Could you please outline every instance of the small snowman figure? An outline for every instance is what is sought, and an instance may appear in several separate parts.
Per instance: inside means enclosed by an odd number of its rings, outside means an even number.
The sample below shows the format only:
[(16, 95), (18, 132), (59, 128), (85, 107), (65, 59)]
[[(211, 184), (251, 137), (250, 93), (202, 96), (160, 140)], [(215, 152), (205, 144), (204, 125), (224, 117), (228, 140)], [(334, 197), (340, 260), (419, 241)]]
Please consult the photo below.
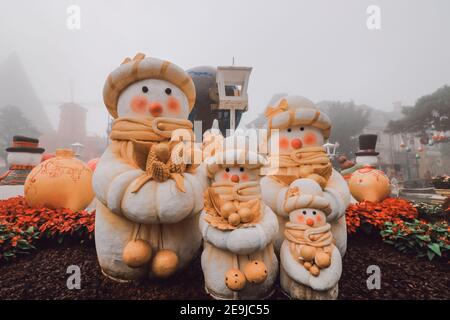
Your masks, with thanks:
[(359, 150), (355, 154), (356, 156), (354, 165), (342, 169), (341, 174), (347, 179), (345, 180), (350, 180), (351, 174), (360, 169), (366, 167), (371, 167), (375, 169), (379, 169), (379, 160), (378, 158), (379, 152), (376, 151), (376, 145), (378, 136), (375, 134), (364, 134), (359, 136)]
[(194, 136), (191, 122), (186, 119), (195, 101), (195, 90), (193, 82), (189, 75), (179, 67), (169, 62), (139, 54), (132, 59), (128, 58), (107, 77), (103, 93), (105, 105), (114, 119), (110, 135), (111, 143), (98, 162), (93, 178), (93, 185), (97, 200), (95, 235), (97, 254), (103, 273), (116, 280), (135, 280), (147, 277), (166, 278), (187, 265), (197, 253), (201, 244), (201, 235), (198, 228), (199, 215), (203, 205), (203, 192), (207, 185), (207, 177), (205, 167), (196, 163), (201, 161), (201, 153), (199, 158), (195, 158)]
[[(271, 164), (267, 175), (261, 180), (262, 196), (264, 201), (277, 215), (279, 222), (280, 229), (275, 242), (275, 248), (278, 253), (284, 237), (284, 227), (288, 219), (288, 213), (283, 209), (289, 185), (297, 179), (304, 178), (310, 179), (323, 189), (325, 198), (330, 202), (331, 212), (327, 217), (327, 221), (331, 224), (332, 232), (342, 256), (345, 252), (347, 237), (345, 218), (345, 211), (350, 201), (350, 193), (347, 183), (339, 173), (334, 169), (323, 145), (330, 135), (331, 125), (329, 117), (318, 109), (310, 100), (300, 96), (289, 95), (279, 99), (274, 106), (270, 106), (266, 109), (267, 127), (269, 131), (269, 146), (277, 146), (276, 150), (270, 150), (270, 160)], [(272, 130), (278, 130), (278, 135), (274, 134)], [(278, 141), (272, 140), (278, 137)]]
[(240, 149), (228, 150), (224, 152), (220, 151), (206, 160), (208, 175), (211, 180), (211, 185), (205, 192), (205, 207), (200, 218), (200, 228), (204, 241), (204, 247), (201, 259), (202, 268), (204, 275), (206, 291), (215, 299), (260, 299), (269, 297), (273, 292), (278, 272), (278, 261), (275, 255), (272, 243), (278, 231), (278, 224), (274, 212), (261, 201), (261, 192), (259, 184), (260, 167), (264, 164), (264, 159), (259, 155), (251, 151)]
[(37, 139), (18, 135), (13, 137), (12, 146), (6, 148), (7, 154), (7, 161), (10, 169), (4, 173), (0, 178), (0, 199), (6, 199), (24, 194), (24, 185), (27, 177), (33, 168), (41, 162), (42, 156), (45, 149), (39, 147), (39, 140)]
[(310, 179), (298, 179), (291, 184), (287, 194), (285, 209), (289, 214), (289, 220), (284, 231), (285, 237), (280, 252), (281, 269), (280, 274), (281, 287), (288, 296), (295, 299), (336, 299), (338, 292), (338, 283), (342, 270), (342, 262), (339, 250), (335, 247), (330, 225), (327, 221), (327, 215), (331, 213), (330, 203), (323, 195), (321, 188)]

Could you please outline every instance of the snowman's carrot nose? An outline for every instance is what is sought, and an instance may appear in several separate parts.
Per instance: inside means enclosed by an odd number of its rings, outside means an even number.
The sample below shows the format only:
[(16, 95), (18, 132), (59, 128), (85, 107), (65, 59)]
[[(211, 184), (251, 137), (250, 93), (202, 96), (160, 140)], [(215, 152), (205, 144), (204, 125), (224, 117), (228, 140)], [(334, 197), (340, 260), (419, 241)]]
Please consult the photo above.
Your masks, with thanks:
[(231, 181), (235, 183), (239, 183), (240, 178), (238, 177), (240, 176), (234, 175), (231, 176)]
[(156, 117), (161, 115), (163, 111), (163, 108), (161, 103), (157, 102), (152, 102), (149, 107), (149, 110), (152, 115)]
[(291, 140), (291, 144), (292, 148), (297, 149), (301, 148), (302, 146), (302, 141), (300, 139), (296, 138)]
[(309, 217), (306, 221), (306, 223), (307, 225), (312, 227), (314, 224), (314, 220), (310, 218)]

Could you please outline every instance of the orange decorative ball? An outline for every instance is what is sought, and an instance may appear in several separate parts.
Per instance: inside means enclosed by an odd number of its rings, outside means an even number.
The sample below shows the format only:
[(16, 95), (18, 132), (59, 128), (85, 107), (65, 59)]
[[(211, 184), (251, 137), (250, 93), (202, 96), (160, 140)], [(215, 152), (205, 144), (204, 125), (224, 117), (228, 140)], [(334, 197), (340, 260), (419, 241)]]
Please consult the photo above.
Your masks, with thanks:
[(243, 289), (245, 287), (246, 283), (246, 279), (243, 273), (238, 269), (231, 269), (229, 270), (228, 270), (225, 276), (225, 283), (230, 290), (235, 291), (239, 291)]
[(254, 283), (258, 284), (264, 282), (266, 279), (268, 274), (267, 269), (267, 268), (264, 262), (259, 260), (255, 260), (246, 264), (243, 270), (244, 274), (246, 278), (250, 283)]
[(238, 213), (240, 217), (240, 219), (243, 223), (247, 223), (252, 221), (253, 220), (255, 216), (251, 210), (251, 209), (245, 207), (238, 209)]
[(300, 256), (306, 261), (313, 261), (316, 254), (316, 248), (311, 246), (305, 245), (303, 245), (300, 250)]
[(221, 211), (221, 215), (225, 218), (227, 219), (231, 214), (236, 212), (238, 210), (232, 201), (228, 201), (222, 205), (220, 209)]
[(165, 249), (161, 249), (163, 250), (158, 251), (153, 259), (152, 264), (152, 270), (155, 275), (159, 278), (167, 278), (173, 274), (177, 269), (179, 262), (178, 257), (174, 251)]
[(139, 239), (137, 240), (133, 240), (128, 243), (125, 247), (123, 251), (123, 260), (129, 267), (134, 268), (144, 265), (149, 262), (152, 254), (152, 250), (150, 244), (144, 240)]
[(316, 255), (314, 260), (316, 265), (320, 268), (322, 269), (327, 268), (331, 265), (331, 258), (330, 254), (323, 252), (318, 252)]
[(316, 277), (320, 274), (320, 269), (315, 265), (313, 265), (309, 270), (310, 274)]
[(353, 173), (349, 181), (349, 187), (352, 195), (359, 203), (365, 200), (376, 203), (382, 201), (388, 197), (390, 193), (390, 183), (389, 179), (382, 171), (375, 169), (371, 167), (366, 167), (358, 170)]
[(27, 178), (24, 187), (24, 193), (27, 204), (32, 207), (47, 207), (52, 209), (65, 208), (75, 211), (84, 209), (90, 204), (94, 197), (92, 185), (92, 171), (88, 168), (84, 162), (74, 157), (74, 152), (69, 149), (57, 149), (56, 156), (45, 161), (36, 166), (30, 173)]
[(228, 218), (228, 223), (229, 221), (230, 225), (234, 226), (238, 226), (240, 224), (241, 220), (240, 215), (236, 213), (232, 213)]

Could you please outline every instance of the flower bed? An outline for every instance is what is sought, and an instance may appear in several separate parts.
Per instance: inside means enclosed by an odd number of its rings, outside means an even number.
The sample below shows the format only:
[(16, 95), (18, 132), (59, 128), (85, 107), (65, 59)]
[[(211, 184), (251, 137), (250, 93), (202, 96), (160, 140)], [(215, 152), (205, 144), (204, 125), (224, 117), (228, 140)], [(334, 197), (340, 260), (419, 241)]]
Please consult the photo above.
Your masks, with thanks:
[(421, 219), (415, 219), (409, 222), (407, 221), (398, 220), (394, 222), (386, 222), (383, 229), (380, 233), (383, 239), (386, 243), (394, 245), (399, 251), (415, 253), (417, 256), (422, 257), (427, 256), (431, 261), (436, 255), (442, 257), (447, 255), (450, 250), (450, 228), (445, 221), (431, 223)]
[(406, 219), (413, 219), (418, 217), (418, 211), (409, 201), (402, 199), (388, 198), (379, 203), (376, 203), (365, 201), (355, 204), (351, 204), (347, 209), (346, 214), (346, 220), (348, 233), (355, 233), (366, 225), (365, 230), (368, 230), (367, 226), (368, 226), (377, 230), (382, 230), (385, 223), (388, 222), (393, 222)]
[(435, 177), (432, 179), (432, 183), (435, 189), (450, 189), (450, 176), (446, 175), (442, 175), (444, 176), (439, 176)]
[(450, 198), (447, 198), (447, 201), (444, 203), (439, 205), (435, 204), (428, 204), (421, 201), (413, 206), (418, 210), (419, 218), (422, 218), (431, 221), (448, 220), (450, 215), (450, 208), (449, 204), (450, 202)]
[[(401, 252), (415, 253), (419, 257), (427, 256), (431, 261), (435, 256), (442, 257), (446, 257), (450, 248), (450, 229), (447, 222), (444, 220), (449, 210), (448, 205), (434, 206), (421, 203), (414, 205), (405, 199), (399, 199), (389, 198), (380, 203), (373, 203), (366, 201), (348, 206), (346, 213), (347, 230), (349, 234), (356, 233), (361, 230), (368, 232), (375, 230), (379, 232), (384, 242), (392, 245)], [(422, 219), (418, 217), (426, 217), (429, 221)]]
[(0, 201), (0, 260), (12, 258), (21, 253), (25, 253), (34, 248), (34, 244), (41, 239), (48, 239), (57, 240), (60, 244), (67, 237), (74, 237), (83, 241), (87, 239), (92, 239), (94, 228), (95, 212), (82, 211), (74, 212), (68, 209), (31, 208), (26, 203), (23, 197), (20, 196)]

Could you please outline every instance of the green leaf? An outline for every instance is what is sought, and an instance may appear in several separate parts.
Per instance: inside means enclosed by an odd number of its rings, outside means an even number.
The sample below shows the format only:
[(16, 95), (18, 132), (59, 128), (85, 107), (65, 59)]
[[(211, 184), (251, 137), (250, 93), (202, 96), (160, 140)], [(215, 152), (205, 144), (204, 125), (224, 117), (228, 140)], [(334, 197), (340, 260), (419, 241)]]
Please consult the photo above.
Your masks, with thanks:
[(434, 258), (435, 254), (435, 253), (430, 250), (427, 250), (427, 254), (428, 258), (430, 261)]
[(433, 251), (433, 252), (439, 256), (441, 256), (441, 253), (439, 245), (435, 243), (430, 243), (432, 244), (428, 244), (428, 248)]

